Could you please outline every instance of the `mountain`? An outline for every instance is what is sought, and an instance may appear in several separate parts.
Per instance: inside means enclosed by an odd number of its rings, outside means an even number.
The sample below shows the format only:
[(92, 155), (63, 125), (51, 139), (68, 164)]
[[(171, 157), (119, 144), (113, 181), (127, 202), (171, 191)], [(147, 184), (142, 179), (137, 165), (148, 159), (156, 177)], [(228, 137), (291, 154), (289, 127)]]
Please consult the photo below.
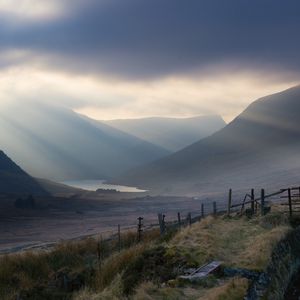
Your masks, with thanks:
[(2, 151), (0, 151), (0, 194), (30, 194), (45, 195), (47, 194), (43, 188), (31, 177), (25, 172), (17, 165)]
[(163, 192), (190, 193), (209, 191), (224, 190), (230, 187), (237, 188), (266, 187), (285, 184), (299, 184), (300, 178), (300, 85), (285, 91), (259, 99), (253, 103), (242, 113), (224, 128), (212, 135), (180, 151), (146, 166), (133, 170), (122, 177), (118, 178), (118, 182), (135, 185), (148, 189), (158, 190)]
[(74, 179), (106, 179), (124, 172), (129, 169), (155, 160), (169, 154), (167, 150), (113, 128), (105, 124), (97, 122), (96, 126), (92, 120), (81, 116), (72, 111), (62, 107), (46, 104), (42, 101), (38, 102), (25, 101), (16, 103), (11, 102), (1, 106), (0, 113), (0, 133), (3, 149), (24, 169), (35, 177), (51, 179), (55, 181)]
[(215, 115), (210, 116), (201, 116), (190, 118), (161, 118), (157, 117), (137, 119), (125, 119), (102, 121), (113, 127), (160, 146), (173, 152), (177, 151), (201, 139), (210, 135), (223, 128), (226, 124), (221, 116)]

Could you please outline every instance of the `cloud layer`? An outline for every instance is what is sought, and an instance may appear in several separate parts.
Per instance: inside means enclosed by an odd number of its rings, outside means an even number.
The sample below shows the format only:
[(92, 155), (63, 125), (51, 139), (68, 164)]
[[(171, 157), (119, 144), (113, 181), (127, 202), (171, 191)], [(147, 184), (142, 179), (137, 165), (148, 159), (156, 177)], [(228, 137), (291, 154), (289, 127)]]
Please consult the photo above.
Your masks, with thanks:
[[(14, 48), (41, 53), (62, 68), (83, 72), (108, 73), (112, 75), (137, 78), (144, 77), (154, 77), (193, 71), (220, 63), (229, 62), (242, 65), (261, 66), (271, 68), (281, 68), (298, 71), (300, 64), (298, 56), (300, 49), (300, 42), (298, 36), (300, 25), (299, 11), (300, 7), (299, 1), (291, 0), (284, 3), (279, 0), (258, 0), (248, 1), (232, 0), (228, 1), (210, 0), (191, 0), (187, 2), (180, 0), (136, 0), (116, 1), (81, 0), (83, 1), (64, 1), (60, 8), (65, 12), (60, 19), (42, 21), (38, 26), (31, 22), (7, 28), (6, 18), (2, 23), (2, 47)], [(52, 1), (43, 1), (46, 8)], [(35, 1), (26, 1), (34, 7)]]
[[(0, 69), (4, 75), (10, 67), (16, 73), (20, 68), (34, 74), (48, 72), (47, 79), (55, 77), (73, 78), (73, 82), (77, 84), (79, 78), (95, 83), (102, 87), (101, 96), (85, 97), (80, 99), (75, 95), (72, 101), (72, 107), (78, 108), (78, 102), (82, 111), (96, 111), (107, 107), (125, 109), (121, 104), (130, 102), (136, 113), (154, 102), (147, 99), (166, 99), (164, 114), (170, 115), (186, 104), (186, 114), (222, 110), (227, 102), (215, 99), (220, 96), (207, 97), (215, 79), (217, 90), (223, 90), (223, 99), (232, 99), (236, 112), (245, 105), (242, 99), (248, 94), (250, 102), (252, 96), (295, 83), (300, 79), (300, 41), (298, 37), (300, 26), (299, 10), (300, 4), (298, 0), (283, 1), (277, 0), (254, 0), (250, 1), (232, 0), (227, 1), (213, 0), (163, 0), (65, 0), (61, 1), (51, 0), (0, 0)], [(172, 97), (172, 89), (176, 91), (176, 86), (168, 83), (177, 81), (182, 89)], [(235, 90), (244, 89), (243, 93), (232, 94), (234, 80), (238, 79)], [(199, 82), (197, 97), (192, 97), (187, 89), (194, 90)], [(73, 95), (65, 89), (64, 101), (68, 103)], [(261, 83), (252, 85), (256, 91), (251, 93), (251, 85), (264, 77), (265, 88)], [(115, 84), (124, 87), (116, 93), (114, 89)], [(126, 90), (128, 86), (137, 94), (127, 94)], [(35, 80), (36, 90), (42, 90), (38, 80)], [(232, 74), (229, 89), (225, 80)], [(60, 82), (52, 83), (54, 87), (56, 84), (61, 96)], [(153, 94), (146, 85), (162, 87), (152, 89)], [(196, 98), (192, 105), (186, 97)], [(158, 115), (154, 105), (151, 113)], [(46, 96), (53, 97), (50, 91)], [(212, 90), (210, 94), (218, 94)], [(178, 95), (182, 97), (180, 102)]]

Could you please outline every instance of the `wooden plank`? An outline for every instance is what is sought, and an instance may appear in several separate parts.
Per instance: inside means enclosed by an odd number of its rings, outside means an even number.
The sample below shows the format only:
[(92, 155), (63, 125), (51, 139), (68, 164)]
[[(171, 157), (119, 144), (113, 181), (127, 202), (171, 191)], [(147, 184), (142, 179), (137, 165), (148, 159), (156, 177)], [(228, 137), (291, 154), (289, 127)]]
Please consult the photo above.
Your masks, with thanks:
[[(287, 199), (290, 197), (288, 196), (280, 196), (281, 199)], [(291, 198), (299, 198), (299, 195), (294, 196), (296, 195), (291, 195)]]
[(220, 267), (221, 266), (221, 262), (219, 261), (212, 261), (212, 262), (202, 266), (190, 274), (188, 275), (180, 276), (180, 278), (185, 279), (191, 280), (191, 281), (199, 279), (206, 277), (210, 274), (216, 272)]

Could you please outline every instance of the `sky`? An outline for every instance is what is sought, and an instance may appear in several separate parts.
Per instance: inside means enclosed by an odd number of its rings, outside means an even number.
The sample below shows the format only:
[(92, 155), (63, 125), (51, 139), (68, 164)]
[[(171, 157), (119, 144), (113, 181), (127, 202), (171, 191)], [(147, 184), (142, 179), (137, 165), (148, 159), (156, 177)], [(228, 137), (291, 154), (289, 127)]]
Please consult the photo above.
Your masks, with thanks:
[(220, 114), (228, 122), (256, 99), (300, 83), (300, 34), (299, 0), (150, 0), (0, 0), (0, 105), (14, 101), (22, 103), (32, 99), (65, 106), (96, 119), (134, 118), (154, 116), (183, 117), (212, 114)]

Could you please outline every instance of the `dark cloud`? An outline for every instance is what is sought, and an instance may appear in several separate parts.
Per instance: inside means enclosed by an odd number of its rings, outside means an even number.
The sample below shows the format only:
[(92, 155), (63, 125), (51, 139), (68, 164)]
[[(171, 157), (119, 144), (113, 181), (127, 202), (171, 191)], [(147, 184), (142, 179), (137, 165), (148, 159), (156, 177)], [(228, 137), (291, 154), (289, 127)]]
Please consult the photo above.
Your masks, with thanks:
[(194, 71), (208, 66), (229, 63), (245, 66), (280, 69), (287, 71), (300, 71), (300, 41), (299, 37), (300, 23), (300, 0), (283, 1), (279, 0), (191, 0), (187, 1), (181, 0), (83, 0), (72, 4), (69, 0), (69, 13), (63, 18), (49, 22), (9, 27), (5, 26), (5, 20), (0, 25), (1, 49), (25, 49), (44, 55), (49, 59), (48, 63), (66, 70), (107, 74), (135, 78), (155, 77), (175, 73), (184, 73)]

